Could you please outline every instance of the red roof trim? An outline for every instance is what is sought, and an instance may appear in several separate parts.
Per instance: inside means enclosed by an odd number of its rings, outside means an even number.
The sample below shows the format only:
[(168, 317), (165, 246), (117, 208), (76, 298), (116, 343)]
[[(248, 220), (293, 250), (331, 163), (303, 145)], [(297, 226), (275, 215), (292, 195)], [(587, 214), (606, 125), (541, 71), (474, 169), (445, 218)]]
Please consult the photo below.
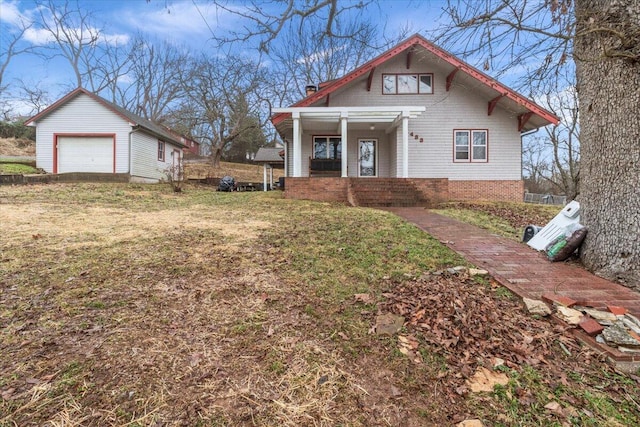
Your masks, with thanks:
[[(521, 95), (446, 51), (436, 46), (420, 35), (416, 34), (392, 48), (341, 78), (331, 82), (315, 93), (292, 105), (292, 107), (301, 107), (308, 106), (318, 101), (330, 93), (335, 91), (370, 71), (374, 68), (410, 48), (415, 45), (419, 45), (446, 62), (495, 90), (553, 124), (557, 124), (560, 120), (557, 116)], [(286, 113), (278, 113), (272, 119), (272, 123), (277, 126), (290, 114)]]

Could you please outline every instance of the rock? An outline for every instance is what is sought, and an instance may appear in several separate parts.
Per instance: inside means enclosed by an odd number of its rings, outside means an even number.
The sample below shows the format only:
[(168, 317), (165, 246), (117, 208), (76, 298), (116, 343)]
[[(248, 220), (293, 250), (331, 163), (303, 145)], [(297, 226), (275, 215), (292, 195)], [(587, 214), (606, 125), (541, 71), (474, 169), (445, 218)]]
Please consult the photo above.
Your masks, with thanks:
[(467, 419), (457, 424), (456, 427), (482, 427), (485, 425), (478, 419)]
[(485, 276), (489, 274), (490, 273), (486, 270), (480, 269), (470, 268), (469, 271), (469, 275), (472, 276), (478, 276), (476, 275)]
[(535, 300), (527, 298), (523, 298), (523, 301), (529, 313), (543, 316), (547, 316), (551, 314), (551, 310), (546, 303), (540, 300)]
[(625, 326), (623, 322), (616, 322), (616, 323), (604, 329), (602, 333), (603, 337), (609, 345), (622, 346), (626, 348), (640, 348), (640, 342), (631, 336)]
[(495, 385), (508, 385), (509, 380), (506, 374), (499, 372), (492, 371), (484, 367), (479, 367), (475, 374), (471, 378), (467, 379), (466, 384), (469, 389), (473, 392), (492, 392)]
[(584, 307), (573, 307), (587, 314), (595, 320), (599, 322), (599, 323), (612, 324), (617, 321), (617, 316), (611, 312), (598, 310), (590, 308)]
[(501, 358), (495, 357), (492, 361), (493, 367), (495, 368), (499, 366), (503, 366), (505, 364), (505, 360)]
[(577, 325), (581, 322), (583, 317), (584, 317), (582, 312), (574, 309), (563, 306), (557, 306), (557, 313), (560, 318), (567, 323), (571, 325)]
[(377, 335), (392, 335), (400, 331), (403, 326), (405, 320), (404, 317), (395, 315), (390, 313), (385, 313), (387, 314), (378, 315), (376, 319), (376, 323), (375, 328)]
[(627, 313), (619, 320), (622, 320), (627, 327), (637, 333), (640, 334), (640, 320), (634, 316), (628, 313)]

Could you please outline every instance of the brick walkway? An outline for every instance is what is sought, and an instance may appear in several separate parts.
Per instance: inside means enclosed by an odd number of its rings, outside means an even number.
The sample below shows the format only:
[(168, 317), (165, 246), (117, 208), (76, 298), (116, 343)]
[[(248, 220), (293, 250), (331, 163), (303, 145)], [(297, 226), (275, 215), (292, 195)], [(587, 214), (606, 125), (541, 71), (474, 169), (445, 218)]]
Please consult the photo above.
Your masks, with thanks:
[(550, 263), (542, 252), (538, 252), (523, 243), (496, 236), (480, 228), (434, 213), (420, 207), (385, 208), (419, 227), (441, 241), (478, 267), (486, 270), (503, 285), (521, 297), (540, 299), (544, 293), (554, 293), (572, 298), (580, 304), (603, 308), (609, 305), (622, 306), (635, 316), (640, 318), (640, 293), (596, 276), (577, 266), (562, 262)]

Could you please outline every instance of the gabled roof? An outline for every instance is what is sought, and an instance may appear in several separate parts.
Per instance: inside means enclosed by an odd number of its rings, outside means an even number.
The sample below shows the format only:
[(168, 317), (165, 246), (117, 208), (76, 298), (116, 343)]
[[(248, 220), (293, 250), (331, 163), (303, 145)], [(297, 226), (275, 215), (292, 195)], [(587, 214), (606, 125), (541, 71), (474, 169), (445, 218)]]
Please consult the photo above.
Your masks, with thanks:
[(154, 135), (159, 138), (172, 143), (181, 147), (187, 147), (181, 141), (181, 136), (171, 130), (131, 112), (83, 88), (77, 88), (25, 122), (26, 125), (33, 124), (49, 115), (83, 93), (121, 117), (135, 127), (138, 127)]
[(260, 147), (254, 158), (254, 162), (261, 163), (284, 163), (284, 151), (282, 148)]
[[(557, 116), (524, 96), (511, 89), (450, 53), (440, 48), (427, 40), (418, 33), (340, 78), (321, 85), (319, 90), (291, 106), (292, 107), (308, 107), (328, 97), (332, 93), (353, 81), (364, 77), (368, 77), (368, 88), (370, 88), (373, 74), (378, 66), (407, 51), (407, 68), (409, 68), (413, 51), (416, 46), (421, 47), (452, 67), (446, 79), (446, 90), (448, 91), (455, 78), (466, 76), (480, 83), (487, 88), (487, 95), (490, 99), (488, 106), (488, 114), (490, 115), (497, 104), (502, 100), (509, 100), (521, 110), (518, 116), (518, 126), (520, 131), (544, 126), (548, 124), (556, 124), (560, 121)], [(279, 113), (272, 116), (272, 123), (276, 126), (284, 120), (291, 113)], [(527, 123), (531, 118), (536, 118), (535, 123), (530, 123), (527, 127)]]

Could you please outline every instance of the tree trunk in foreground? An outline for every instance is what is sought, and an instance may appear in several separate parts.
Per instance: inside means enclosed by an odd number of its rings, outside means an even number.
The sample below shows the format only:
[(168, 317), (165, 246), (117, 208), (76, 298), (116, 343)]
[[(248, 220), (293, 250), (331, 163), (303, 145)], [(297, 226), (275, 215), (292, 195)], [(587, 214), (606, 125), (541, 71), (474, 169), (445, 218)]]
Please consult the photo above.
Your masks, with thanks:
[(640, 291), (640, 56), (639, 52), (640, 34), (640, 3), (636, 0), (576, 0), (576, 18), (575, 57), (579, 99), (581, 131), (581, 218), (589, 230), (581, 252), (582, 261), (586, 267), (598, 275), (618, 281)]

